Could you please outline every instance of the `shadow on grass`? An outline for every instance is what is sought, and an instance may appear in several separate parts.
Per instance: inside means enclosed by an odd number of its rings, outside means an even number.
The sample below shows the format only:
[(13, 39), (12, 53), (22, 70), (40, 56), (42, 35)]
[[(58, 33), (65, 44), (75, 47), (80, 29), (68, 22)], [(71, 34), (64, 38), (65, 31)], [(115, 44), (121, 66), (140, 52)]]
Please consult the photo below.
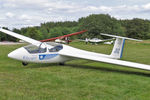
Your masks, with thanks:
[[(88, 69), (97, 70), (105, 72), (111, 72), (125, 74), (136, 75), (150, 77), (150, 73), (141, 72), (129, 71), (125, 70), (121, 69), (123, 70), (118, 69), (114, 69), (102, 67), (98, 67), (85, 65), (81, 64), (82, 65), (77, 64), (79, 65), (75, 64), (65, 64), (65, 67), (70, 67), (77, 68)], [(52, 64), (33, 64), (25, 68), (38, 68), (53, 67), (57, 67), (55, 66), (59, 67), (63, 67), (63, 65), (60, 65), (56, 63)]]
[(76, 65), (72, 64), (68, 64), (65, 66), (76, 68), (89, 69), (102, 71), (107, 72), (112, 72), (124, 74), (136, 75), (143, 76), (150, 77), (150, 73), (139, 72), (131, 71), (123, 70), (117, 69), (113, 69), (101, 67), (90, 66), (86, 65)]
[[(44, 63), (46, 64), (42, 63), (44, 64), (40, 63), (39, 64), (35, 63), (32, 63), (28, 65), (27, 64), (27, 68), (40, 68), (44, 67), (42, 68), (47, 67), (54, 67), (59, 66), (57, 67), (63, 66), (61, 67), (65, 66), (68, 66), (70, 64), (60, 65), (58, 64), (60, 63)], [(91, 61), (83, 61), (78, 63), (79, 64), (82, 64), (80, 65), (91, 63)], [(23, 66), (23, 65), (22, 64), (22, 66)]]
[(60, 65), (56, 63), (48, 64), (44, 64), (40, 63), (42, 64), (28, 64), (30, 65), (25, 68), (39, 68), (52, 67), (60, 66)]

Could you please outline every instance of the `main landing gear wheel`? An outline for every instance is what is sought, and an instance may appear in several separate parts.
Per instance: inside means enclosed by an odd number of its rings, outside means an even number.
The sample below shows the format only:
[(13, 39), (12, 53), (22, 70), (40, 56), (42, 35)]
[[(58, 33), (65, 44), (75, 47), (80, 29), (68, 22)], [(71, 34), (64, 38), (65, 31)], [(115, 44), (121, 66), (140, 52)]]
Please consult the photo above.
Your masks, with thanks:
[(29, 64), (25, 62), (22, 62), (22, 63), (23, 66), (27, 66)]
[(66, 63), (63, 62), (59, 63), (59, 65), (66, 65), (64, 64)]

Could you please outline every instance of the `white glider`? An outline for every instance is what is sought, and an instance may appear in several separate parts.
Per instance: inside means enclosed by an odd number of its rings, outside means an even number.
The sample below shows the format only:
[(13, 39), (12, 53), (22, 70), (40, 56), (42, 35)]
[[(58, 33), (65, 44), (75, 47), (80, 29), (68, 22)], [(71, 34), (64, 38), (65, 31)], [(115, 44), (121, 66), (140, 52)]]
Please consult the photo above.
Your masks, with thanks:
[[(29, 43), (31, 43), (32, 44), (15, 50), (8, 54), (8, 57), (19, 60), (23, 62), (23, 65), (25, 65), (29, 62), (40, 63), (57, 63), (64, 64), (64, 62), (75, 59), (76, 58), (85, 59), (89, 60), (96, 61), (113, 64), (119, 65), (136, 68), (147, 70), (150, 70), (150, 65), (141, 64), (127, 61), (118, 60), (116, 60), (122, 56), (123, 47), (125, 39), (130, 39), (128, 38), (117, 37), (114, 47), (111, 54), (109, 55), (102, 54), (98, 53), (91, 52), (75, 48), (64, 44), (50, 43), (43, 43), (41, 42), (19, 34), (6, 30), (1, 28), (0, 31), (12, 36), (17, 37), (15, 38), (21, 39)], [(43, 45), (45, 46), (42, 46)], [(116, 59), (113, 59), (114, 58)]]
[[(112, 44), (113, 42), (109, 42), (109, 41), (112, 41), (113, 39), (105, 39), (106, 40), (98, 39), (98, 38), (87, 39), (87, 38), (85, 40), (80, 40), (83, 41), (87, 43), (88, 42), (92, 43), (92, 44), (103, 43), (107, 42), (108, 44)], [(108, 42), (109, 42), (109, 43)]]

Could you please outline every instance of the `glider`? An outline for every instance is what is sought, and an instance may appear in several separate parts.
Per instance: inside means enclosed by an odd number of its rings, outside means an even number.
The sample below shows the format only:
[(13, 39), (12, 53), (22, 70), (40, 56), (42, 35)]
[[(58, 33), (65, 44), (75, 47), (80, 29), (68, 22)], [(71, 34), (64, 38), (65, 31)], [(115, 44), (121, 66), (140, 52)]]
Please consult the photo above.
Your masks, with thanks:
[(93, 44), (102, 43), (103, 43), (106, 44), (104, 43), (109, 44), (113, 44), (113, 42), (114, 38), (110, 39), (106, 39), (104, 40), (96, 38), (88, 39), (86, 38), (85, 40), (81, 40), (81, 41), (85, 41), (87, 45), (88, 41), (89, 42)]
[[(87, 31), (88, 30), (84, 30), (79, 32), (69, 34), (67, 35), (57, 37), (49, 39), (41, 40), (41, 42), (55, 41), (55, 42), (59, 43), (63, 43), (70, 44), (68, 43), (72, 41), (69, 41), (68, 37), (75, 35), (81, 34)], [(63, 39), (65, 40), (62, 40)]]
[(75, 48), (64, 44), (52, 43), (44, 43), (30, 38), (13, 32), (6, 30), (1, 28), (0, 31), (7, 34), (30, 43), (31, 44), (17, 49), (8, 54), (8, 57), (18, 60), (22, 61), (23, 63), (21, 64), (26, 65), (30, 62), (37, 63), (55, 63), (64, 64), (66, 61), (73, 60), (76, 58), (79, 59), (84, 59), (101, 62), (112, 64), (113, 64), (130, 67), (135, 68), (143, 69), (146, 70), (150, 70), (150, 65), (142, 64), (127, 61), (117, 60), (122, 57), (124, 43), (126, 38), (127, 39), (133, 40), (133, 39), (122, 37), (116, 37), (116, 40), (111, 54), (109, 55), (97, 53), (87, 51)]

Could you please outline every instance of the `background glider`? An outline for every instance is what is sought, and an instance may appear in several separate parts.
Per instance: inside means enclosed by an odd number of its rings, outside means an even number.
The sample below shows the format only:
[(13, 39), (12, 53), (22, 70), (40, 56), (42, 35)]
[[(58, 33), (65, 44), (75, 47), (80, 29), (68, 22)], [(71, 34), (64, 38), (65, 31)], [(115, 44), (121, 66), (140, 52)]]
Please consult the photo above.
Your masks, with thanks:
[[(87, 32), (87, 30), (83, 30), (83, 31), (72, 33), (67, 35), (56, 37), (54, 38), (41, 40), (41, 42), (56, 41), (54, 42), (63, 43), (67, 43), (67, 45), (70, 41), (71, 42), (68, 38), (69, 37), (75, 35), (81, 34), (85, 32)], [(64, 39), (64, 40), (63, 41), (63, 39)]]

